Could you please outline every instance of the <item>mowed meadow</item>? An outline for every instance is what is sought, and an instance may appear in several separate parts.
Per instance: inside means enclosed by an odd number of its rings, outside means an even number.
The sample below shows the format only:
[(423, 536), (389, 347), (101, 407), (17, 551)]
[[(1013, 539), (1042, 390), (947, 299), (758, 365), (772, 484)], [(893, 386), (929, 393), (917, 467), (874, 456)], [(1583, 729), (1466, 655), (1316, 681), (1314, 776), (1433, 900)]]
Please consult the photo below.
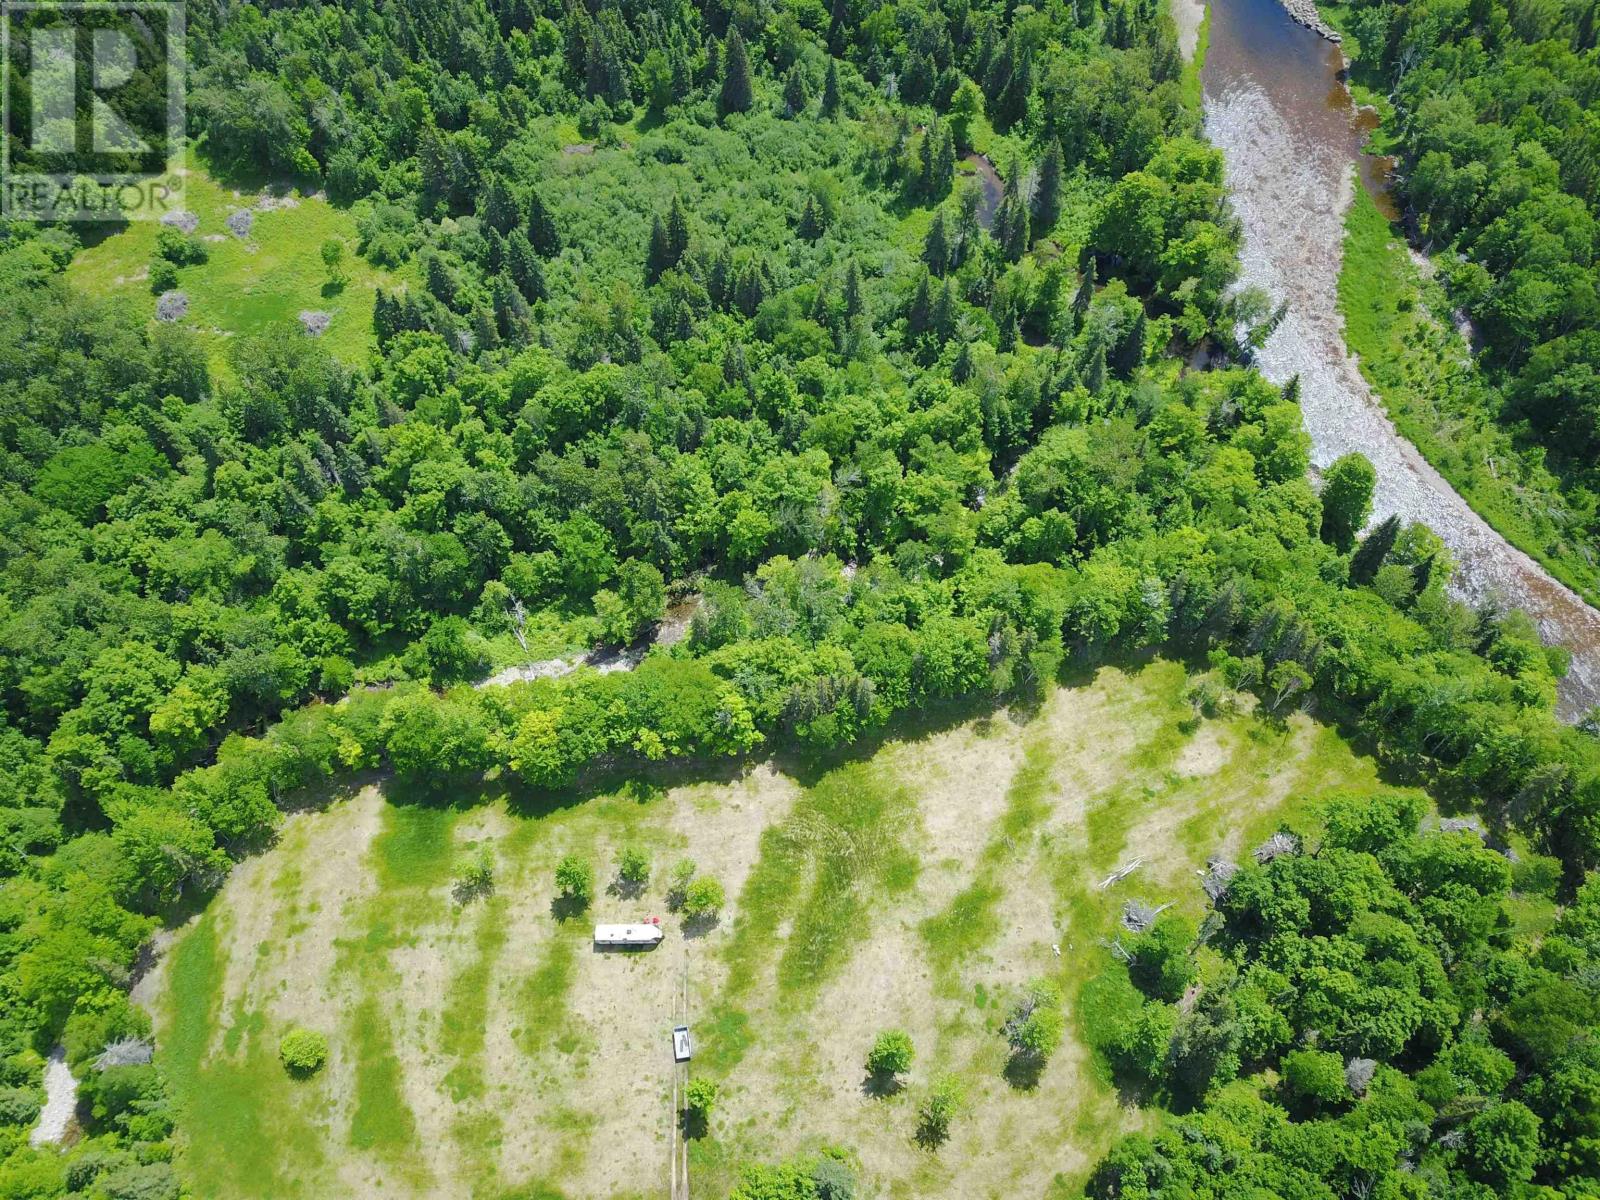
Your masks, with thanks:
[[(733, 778), (688, 783), (639, 779), (593, 798), (558, 797), (535, 812), (491, 788), (447, 807), (407, 803), (378, 781), (321, 809), (291, 815), (274, 850), (241, 864), (214, 903), (179, 933), (139, 993), (156, 1017), (160, 1055), (182, 1109), (183, 1157), (197, 1194), (217, 1200), (290, 1200), (333, 1195), (539, 1197), (664, 1195), (672, 1124), (669, 1029), (686, 980), (696, 1044), (694, 1071), (722, 1085), (710, 1128), (690, 1146), (694, 1192), (724, 1195), (739, 1164), (832, 1144), (854, 1151), (873, 1195), (979, 1197), (1070, 1196), (1117, 1134), (1160, 1118), (1121, 1102), (1089, 1035), (1124, 995), (1105, 974), (1123, 903), (1131, 899), (1203, 911), (1196, 873), (1213, 854), (1236, 858), (1330, 791), (1377, 791), (1376, 768), (1329, 728), (1305, 716), (1195, 718), (1183, 667), (1158, 659), (1053, 690), (1037, 712), (985, 716), (890, 742), (852, 762), (806, 770), (764, 762)], [(1067, 1000), (1068, 1040), (1036, 1081), (1007, 1082), (1003, 1020), (1020, 988), (1040, 977), (1057, 980)], [(716, 926), (686, 937), (663, 903), (667, 871), (684, 856), (724, 884), (729, 900)], [(960, 1077), (967, 1109), (938, 1150), (917, 1144), (915, 1104), (933, 1076)], [(904, 1089), (884, 1096), (868, 1085), (862, 1061), (877, 1032), (898, 1026), (911, 1034), (917, 1055)], [(662, 914), (668, 938), (649, 954), (595, 953), (593, 921)], [(552, 870), (563, 854), (591, 856), (600, 883), (590, 912), (561, 919)], [(328, 1068), (310, 1080), (291, 1080), (276, 1059), (280, 1036), (297, 1024), (329, 1035)], [(649, 850), (653, 877), (638, 900), (605, 891), (624, 845)], [(496, 866), (493, 894), (463, 903), (451, 891), (456, 868), (486, 845)], [(1108, 890), (1097, 885), (1112, 869), (1138, 856), (1144, 865)]]

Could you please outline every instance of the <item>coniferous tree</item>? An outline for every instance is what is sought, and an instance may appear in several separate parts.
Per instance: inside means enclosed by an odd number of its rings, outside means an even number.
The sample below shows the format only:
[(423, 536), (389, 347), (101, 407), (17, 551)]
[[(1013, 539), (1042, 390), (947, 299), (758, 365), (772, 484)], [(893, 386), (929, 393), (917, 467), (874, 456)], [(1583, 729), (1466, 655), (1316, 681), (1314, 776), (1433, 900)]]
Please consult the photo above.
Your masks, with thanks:
[(1400, 533), (1399, 518), (1391, 514), (1378, 524), (1360, 543), (1351, 559), (1350, 578), (1354, 584), (1369, 584), (1384, 564)]
[(1091, 394), (1097, 395), (1104, 387), (1107, 374), (1107, 362), (1105, 345), (1097, 339), (1090, 353), (1083, 373), (1085, 384)]
[(827, 35), (828, 46), (832, 55), (837, 56), (842, 55), (847, 47), (845, 35), (850, 28), (851, 20), (848, 0), (833, 0), (830, 13), (830, 23)]
[(950, 266), (951, 258), (950, 248), (946, 230), (944, 211), (940, 209), (935, 214), (934, 220), (925, 239), (923, 250), (923, 261), (934, 274), (942, 278)]
[(1014, 351), (1020, 339), (1020, 330), (1017, 312), (1014, 304), (1008, 300), (1003, 306), (999, 328), (999, 338), (998, 349), (1003, 352)]
[(667, 246), (670, 257), (670, 266), (677, 266), (687, 252), (689, 245), (690, 236), (687, 212), (679, 196), (675, 195), (669, 208), (666, 224)]
[(797, 62), (790, 70), (786, 78), (783, 96), (786, 115), (793, 117), (803, 113), (810, 101), (809, 85), (802, 69)]
[(735, 26), (728, 35), (721, 93), (721, 108), (724, 113), (745, 112), (751, 108), (754, 100), (751, 66), (744, 40)]
[(930, 284), (931, 276), (925, 271), (919, 277), (917, 286), (907, 313), (907, 331), (914, 337), (919, 336), (931, 328), (933, 303)]
[(860, 275), (856, 262), (852, 260), (847, 270), (844, 286), (845, 317), (852, 320), (864, 311), (864, 300)]
[(724, 246), (716, 254), (707, 273), (707, 290), (712, 303), (720, 308), (725, 308), (730, 304), (734, 279), (733, 263), (730, 251)]
[(530, 304), (546, 297), (547, 293), (541, 262), (527, 236), (520, 230), (515, 230), (507, 239), (507, 267), (513, 281), (523, 296)]
[(808, 316), (815, 322), (826, 329), (832, 325), (833, 317), (825, 286), (819, 282), (814, 294), (813, 300)]
[(656, 283), (664, 272), (671, 268), (673, 262), (666, 227), (660, 216), (653, 216), (646, 263), (646, 281), (650, 284)]
[(503, 177), (497, 173), (491, 174), (484, 188), (478, 214), (487, 228), (501, 234), (508, 233), (522, 223), (521, 206), (515, 194)]
[(963, 340), (958, 348), (958, 352), (951, 369), (951, 377), (954, 382), (962, 384), (970, 380), (974, 372), (972, 357), (972, 342), (968, 340)]
[(955, 143), (953, 134), (947, 124), (940, 129), (935, 155), (935, 195), (942, 197), (948, 192), (955, 172)]
[(815, 241), (823, 234), (824, 228), (820, 212), (813, 196), (808, 194), (801, 214), (797, 231), (800, 237), (808, 241)]
[(822, 112), (824, 116), (832, 117), (839, 112), (841, 104), (840, 84), (836, 59), (829, 58), (822, 99)]
[(954, 331), (956, 318), (956, 304), (953, 283), (948, 277), (944, 282), (934, 306), (932, 321), (933, 330), (941, 342), (947, 341)]
[(558, 228), (536, 189), (529, 194), (528, 209), (527, 236), (534, 250), (543, 257), (552, 257), (560, 252), (562, 243)]
[(994, 226), (993, 233), (1005, 258), (1013, 262), (1020, 260), (1030, 244), (1028, 207), (1021, 197), (1019, 164), (1013, 159)]
[(1073, 300), (1072, 310), (1076, 325), (1080, 325), (1093, 299), (1097, 280), (1097, 259), (1090, 257)]
[(1040, 163), (1038, 181), (1033, 201), (1034, 229), (1040, 236), (1048, 235), (1055, 225), (1060, 216), (1060, 193), (1063, 169), (1063, 158), (1058, 140), (1051, 138)]

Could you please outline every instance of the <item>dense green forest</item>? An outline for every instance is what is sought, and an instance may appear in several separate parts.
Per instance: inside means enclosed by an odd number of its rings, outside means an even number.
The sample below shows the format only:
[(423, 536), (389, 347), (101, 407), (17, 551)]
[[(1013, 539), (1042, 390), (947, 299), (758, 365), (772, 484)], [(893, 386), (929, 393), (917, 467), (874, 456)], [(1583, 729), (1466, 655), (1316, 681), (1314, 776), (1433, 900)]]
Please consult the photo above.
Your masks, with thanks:
[(1471, 318), (1478, 370), (1443, 372), (1422, 402), (1453, 429), (1437, 451), (1457, 486), (1499, 496), (1478, 504), (1501, 526), (1593, 599), (1600, 560), (1600, 513), (1596, 506), (1600, 457), (1600, 301), (1596, 293), (1597, 207), (1600, 203), (1600, 131), (1591, 112), (1600, 93), (1596, 16), (1592, 4), (1519, 0), (1513, 3), (1391, 3), (1354, 0), (1330, 10), (1357, 46), (1355, 77), (1388, 113), (1380, 141), (1399, 155), (1396, 183), (1413, 241), (1439, 257), (1450, 304)]
[[(1148, 1007), (1102, 1051), (1158, 1100), (1192, 1115), (1119, 1149), (1094, 1177), (1098, 1194), (1501, 1195), (1534, 1182), (1581, 1195), (1596, 1181), (1590, 869), (1600, 864), (1600, 743), (1551, 715), (1562, 660), (1520, 615), (1470, 611), (1446, 596), (1450, 557), (1427, 529), (1381, 523), (1359, 543), (1373, 482), (1352, 459), (1314, 491), (1295, 398), (1242, 367), (1186, 373), (1182, 352), (1207, 339), (1238, 359), (1272, 324), (1260, 295), (1233, 292), (1237, 235), (1166, 15), (1153, 0), (1014, 6), (968, 1), (721, 6), (415, 2), (190, 5), (194, 132), (212, 171), (317, 184), (357, 216), (361, 255), (416, 281), (377, 299), (373, 361), (347, 365), (295, 329), (232, 340), (220, 371), (194, 332), (70, 290), (60, 277), (77, 244), (65, 229), (0, 228), (0, 821), (0, 1196), (155, 1200), (184, 1194), (173, 1160), (174, 1115), (155, 1065), (89, 1065), (150, 1027), (126, 993), (139, 949), (158, 924), (191, 913), (307, 787), (373, 768), (441, 799), (490, 772), (544, 794), (641, 763), (835, 751), (939, 705), (1026, 704), (1070, 668), (1154, 645), (1209, 663), (1276, 713), (1309, 704), (1363, 738), (1389, 769), (1539, 850), (1531, 891), (1577, 901), (1537, 945), (1507, 927), (1505, 858), (1457, 839), (1417, 839), (1411, 810), (1340, 812), (1320, 851), (1245, 869), (1219, 898), (1212, 986), (1191, 1014), (1166, 926), (1131, 955)], [(1527, 191), (1429, 215), (1529, 297), (1486, 286), (1476, 303), (1521, 412), (1569, 445), (1595, 445), (1599, 412), (1539, 400), (1585, 362), (1586, 202), (1554, 149), (1508, 139)], [(512, 639), (629, 647), (683, 594), (701, 596), (687, 639), (625, 670), (474, 689)], [(60, 1041), (85, 1081), (89, 1136), (66, 1154), (28, 1148), (43, 1054)], [(175, 233), (158, 252), (180, 281), (198, 248)], [(1240, 1093), (1231, 1079), (1278, 1067), (1283, 1090)], [(986, 149), (1003, 182), (994, 196), (962, 160)], [(789, 1170), (786, 1193), (820, 1195), (812, 1176)], [(1519, 204), (1530, 214), (1513, 235), (1491, 220)], [(1377, 1064), (1347, 1089), (1345, 1057)], [(1472, 137), (1515, 136), (1468, 116)], [(1577, 110), (1543, 128), (1588, 129)]]

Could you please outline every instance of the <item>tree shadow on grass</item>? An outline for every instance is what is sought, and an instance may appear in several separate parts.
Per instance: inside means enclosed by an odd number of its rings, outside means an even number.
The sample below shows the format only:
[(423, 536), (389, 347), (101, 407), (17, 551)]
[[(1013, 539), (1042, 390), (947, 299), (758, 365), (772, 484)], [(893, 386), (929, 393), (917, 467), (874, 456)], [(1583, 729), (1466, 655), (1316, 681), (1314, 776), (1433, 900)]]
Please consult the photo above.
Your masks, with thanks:
[(566, 895), (558, 895), (552, 899), (550, 906), (551, 915), (558, 922), (565, 923), (582, 917), (589, 911), (589, 898)]
[(1007, 1083), (1014, 1089), (1020, 1091), (1035, 1091), (1038, 1087), (1046, 1062), (1036, 1055), (1016, 1052), (1009, 1057), (1002, 1073)]
[(683, 936), (687, 939), (696, 939), (704, 937), (718, 927), (720, 923), (720, 914), (714, 913), (708, 913), (685, 919), (682, 928)]
[(899, 1075), (891, 1072), (868, 1072), (863, 1078), (860, 1087), (861, 1093), (869, 1098), (884, 1099), (900, 1094), (906, 1085)]

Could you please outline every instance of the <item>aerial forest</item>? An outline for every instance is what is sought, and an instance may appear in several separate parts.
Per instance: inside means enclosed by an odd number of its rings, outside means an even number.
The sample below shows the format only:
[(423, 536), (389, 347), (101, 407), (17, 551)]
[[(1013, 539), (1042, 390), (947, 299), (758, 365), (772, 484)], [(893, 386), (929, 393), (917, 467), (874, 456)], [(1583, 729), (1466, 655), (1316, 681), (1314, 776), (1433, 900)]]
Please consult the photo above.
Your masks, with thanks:
[[(195, 0), (188, 5), (191, 165), (230, 186), (292, 185), (347, 214), (357, 236), (322, 253), (332, 291), (354, 266), (379, 271), (367, 353), (348, 355), (287, 318), (265, 333), (206, 330), (73, 286), (68, 264), (119, 229), (0, 222), (0, 1199), (202, 1200), (182, 1174), (182, 1116), (156, 1056), (112, 1053), (151, 1038), (150, 1016), (128, 994), (151, 936), (200, 912), (238, 864), (271, 848), (288, 814), (351, 779), (394, 778), (422, 803), (450, 804), (489, 777), (525, 795), (580, 804), (595, 780), (670, 765), (692, 775), (771, 757), (843, 761), (927, 714), (1029, 710), (1062, 680), (1159, 652), (1212, 679), (1196, 709), (1245, 698), (1266, 721), (1308, 711), (1378, 761), (1393, 794), (1318, 797), (1317, 818), (1217, 882), (1201, 922), (1168, 915), (1119, 943), (1083, 998), (1089, 1054), (1147, 1120), (1074, 1185), (1095, 1197), (1554, 1198), (1600, 1191), (1600, 718), (1566, 725), (1554, 713), (1566, 659), (1522, 614), (1455, 598), (1452, 554), (1425, 525), (1371, 522), (1372, 469), (1355, 456), (1313, 478), (1295, 394), (1250, 367), (1282, 311), (1237, 280), (1240, 235), (1171, 16), (1161, 0), (663, 2)], [(1354, 6), (1348, 17), (1398, 97), (1406, 198), (1423, 237), (1457, 248), (1453, 287), (1486, 343), (1480, 401), (1547, 461), (1591, 534), (1600, 433), (1593, 6), (1426, 2)], [(82, 1138), (64, 1151), (30, 1145), (45, 1058), (58, 1044), (81, 1081)], [(822, 1161), (740, 1164), (744, 1198), (854, 1196), (849, 1169)], [(160, 231), (149, 277), (177, 289), (206, 270), (207, 242), (176, 227)], [(499, 671), (562, 656), (619, 664), (480, 686)], [(1417, 792), (1475, 828), (1433, 834)], [(1557, 915), (1531, 934), (1517, 920), (1528, 895)], [(687, 628), (668, 646), (651, 637), (680, 608)]]

